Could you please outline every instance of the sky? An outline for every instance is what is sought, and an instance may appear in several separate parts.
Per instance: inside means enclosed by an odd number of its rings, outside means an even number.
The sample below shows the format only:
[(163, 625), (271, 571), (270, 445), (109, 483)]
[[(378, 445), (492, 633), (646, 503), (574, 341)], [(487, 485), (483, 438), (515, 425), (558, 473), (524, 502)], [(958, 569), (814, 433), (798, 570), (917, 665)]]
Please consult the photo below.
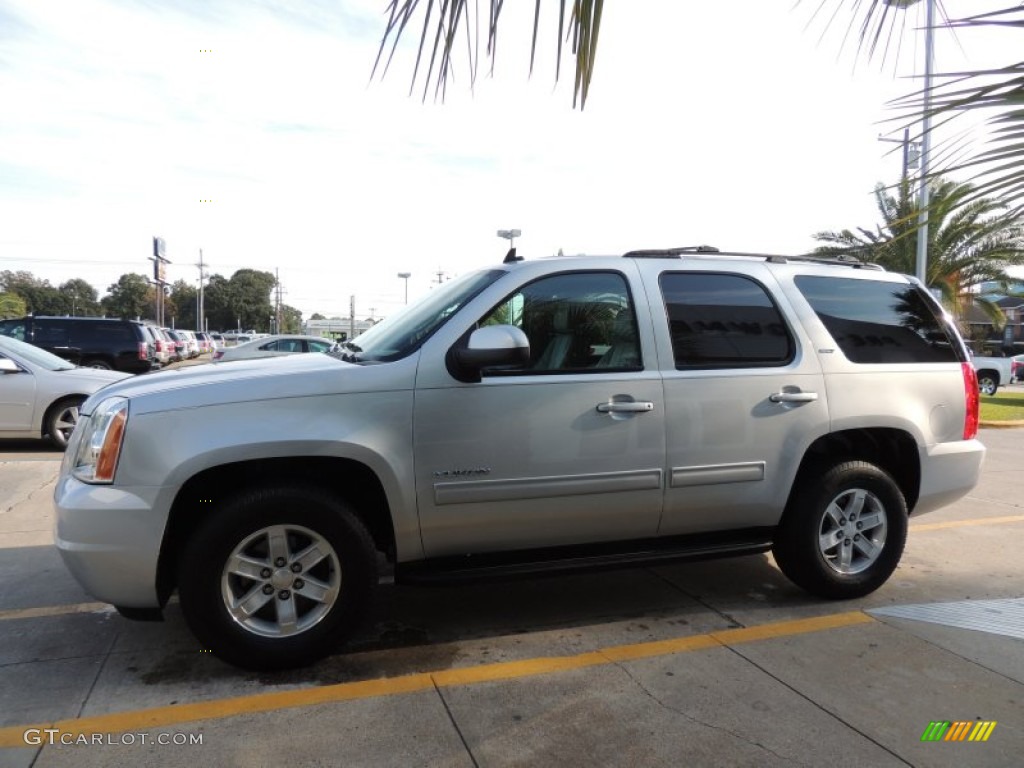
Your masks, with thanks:
[[(309, 315), (348, 316), (352, 296), (358, 317), (384, 317), (446, 279), (499, 262), (508, 246), (496, 231), (519, 228), (518, 252), (526, 258), (575, 253), (618, 254), (632, 249), (711, 244), (725, 250), (792, 253), (814, 248), (813, 232), (874, 225), (878, 220), (872, 190), (877, 182), (894, 183), (902, 170), (899, 146), (878, 140), (879, 134), (901, 135), (886, 102), (914, 90), (923, 65), (923, 32), (908, 31), (897, 55), (869, 61), (841, 41), (850, 16), (845, 4), (831, 29), (812, 15), (818, 0), (737, 0), (702, 4), (669, 0), (608, 0), (603, 17), (594, 77), (585, 110), (572, 109), (572, 63), (566, 50), (560, 82), (555, 83), (555, 1), (542, 4), (537, 64), (528, 73), (533, 2), (505, 2), (493, 77), (485, 61), (471, 88), (466, 57), (455, 58), (456, 75), (443, 102), (409, 93), (419, 29), (413, 29), (383, 79), (370, 77), (386, 18), (386, 0), (0, 0), (0, 270), (27, 270), (55, 284), (81, 276), (103, 293), (123, 272), (151, 273), (152, 238), (166, 241), (167, 279), (198, 283), (200, 250), (209, 275), (250, 268), (278, 273), (284, 302)], [(1017, 59), (1005, 35), (936, 34), (937, 71)], [(985, 0), (941, 0), (950, 16), (1007, 4)], [(923, 25), (922, 4), (905, 12), (912, 24)]]

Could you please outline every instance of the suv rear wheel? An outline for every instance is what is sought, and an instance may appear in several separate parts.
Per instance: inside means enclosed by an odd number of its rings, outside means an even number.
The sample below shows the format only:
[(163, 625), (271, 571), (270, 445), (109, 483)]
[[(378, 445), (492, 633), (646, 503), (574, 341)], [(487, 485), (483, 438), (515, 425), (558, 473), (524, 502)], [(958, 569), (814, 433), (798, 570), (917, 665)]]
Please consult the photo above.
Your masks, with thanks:
[(89, 368), (107, 370), (113, 370), (113, 366), (107, 361), (101, 358), (93, 358), (87, 360), (82, 363), (82, 367)]
[(776, 535), (773, 554), (779, 567), (788, 578), (812, 594), (831, 599), (860, 598), (880, 587), (894, 571), (902, 555), (907, 531), (907, 508), (902, 492), (889, 474), (869, 462), (851, 461), (834, 465), (823, 473), (806, 473), (788, 505)]
[(344, 503), (319, 490), (284, 486), (258, 490), (236, 496), (197, 530), (183, 550), (179, 563), (179, 591), (183, 615), (203, 645), (228, 663), (255, 670), (283, 669), (307, 665), (330, 653), (344, 637), (357, 627), (369, 604), (377, 578), (373, 540), (354, 512)]

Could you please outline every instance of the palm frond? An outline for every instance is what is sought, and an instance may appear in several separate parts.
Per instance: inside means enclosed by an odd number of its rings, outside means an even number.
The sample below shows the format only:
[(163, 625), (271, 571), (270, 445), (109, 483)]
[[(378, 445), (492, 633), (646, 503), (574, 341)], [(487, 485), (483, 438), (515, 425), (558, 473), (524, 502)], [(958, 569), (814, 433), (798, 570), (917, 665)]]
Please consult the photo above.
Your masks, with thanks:
[[(992, 114), (986, 121), (991, 131), (984, 148), (972, 151), (966, 160), (949, 159), (933, 164), (930, 175), (943, 176), (968, 169), (975, 184), (974, 197), (998, 195), (1018, 204), (1016, 211), (1024, 210), (1024, 97), (1024, 61), (1002, 67), (970, 69), (965, 71), (940, 73), (934, 76), (937, 84), (926, 92), (922, 89), (896, 100), (891, 106), (901, 114), (900, 120), (908, 124), (915, 124), (926, 116), (956, 118), (969, 113), (986, 112)], [(924, 25), (918, 24), (915, 29), (906, 29), (908, 8), (898, 8), (887, 0), (817, 0), (816, 16), (826, 3), (842, 6), (854, 20), (849, 29), (858, 29), (858, 53), (873, 59), (881, 54), (883, 66), (886, 60), (887, 46), (882, 46), (880, 41), (915, 33)], [(958, 18), (950, 18), (940, 0), (924, 0), (937, 2), (940, 18), (935, 27), (951, 31), (971, 29), (997, 28), (1005, 31), (1024, 30), (1024, 3), (1016, 2), (994, 11)]]
[[(478, 38), (470, 34), (469, 25), (479, 26), (478, 12), (474, 13), (468, 0), (390, 0), (386, 10), (388, 18), (370, 79), (388, 74), (399, 46), (414, 17), (422, 11), (423, 21), (410, 84), (410, 94), (414, 91), (418, 82), (422, 80), (423, 100), (427, 99), (432, 85), (435, 100), (444, 101), (448, 82), (454, 78), (453, 49), (461, 28), (465, 28), (470, 87), (475, 84), (481, 54)], [(575, 69), (573, 103), (583, 109), (589, 94), (595, 64), (604, 0), (574, 0), (569, 11), (565, 0), (558, 0), (557, 52), (555, 80), (560, 78), (563, 41), (571, 38)], [(499, 24), (504, 0), (490, 0), (487, 41), (485, 56), (490, 58), (492, 76), (496, 60)], [(541, 0), (535, 0), (529, 69), (531, 76), (534, 68), (541, 18)], [(423, 64), (425, 59), (429, 59), (424, 71)]]

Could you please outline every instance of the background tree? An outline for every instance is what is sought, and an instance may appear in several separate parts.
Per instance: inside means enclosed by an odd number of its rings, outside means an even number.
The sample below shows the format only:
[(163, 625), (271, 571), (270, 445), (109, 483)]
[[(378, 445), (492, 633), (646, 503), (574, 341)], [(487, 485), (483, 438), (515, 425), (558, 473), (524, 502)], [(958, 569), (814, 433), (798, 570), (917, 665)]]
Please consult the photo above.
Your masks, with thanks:
[(206, 313), (211, 328), (217, 328), (222, 330), (267, 328), (269, 317), (274, 314), (270, 298), (277, 281), (272, 273), (248, 269), (237, 270), (229, 279), (217, 274), (211, 276), (204, 290), (204, 298)]
[(116, 283), (110, 285), (107, 290), (108, 294), (101, 300), (101, 305), (106, 314), (110, 316), (132, 319), (139, 317), (146, 317), (150, 315), (152, 306), (151, 293), (151, 287), (146, 277), (136, 273), (127, 273), (122, 275)]
[(85, 280), (80, 278), (73, 278), (60, 284), (58, 290), (63, 298), (65, 305), (64, 313), (79, 316), (97, 316), (100, 312), (100, 307), (97, 290)]
[(204, 290), (204, 300), (206, 312), (210, 327), (222, 330), (236, 329), (238, 324), (238, 316), (235, 311), (231, 298), (231, 292), (229, 280), (220, 274), (212, 274)]
[[(976, 304), (988, 314), (998, 329), (1006, 320), (1000, 307), (977, 293), (984, 283), (997, 283), (1007, 292), (1013, 279), (1006, 271), (1007, 267), (1024, 264), (1024, 231), (1018, 217), (1007, 211), (1007, 206), (998, 200), (976, 197), (976, 188), (970, 184), (938, 180), (933, 189), (929, 212), (927, 285), (938, 290), (944, 303), (956, 317), (963, 318), (967, 305)], [(918, 207), (908, 183), (904, 180), (895, 196), (891, 188), (881, 184), (876, 186), (875, 195), (882, 222), (873, 228), (816, 233), (815, 239), (829, 244), (815, 250), (820, 255), (851, 255), (880, 265), (891, 271), (914, 275), (918, 229)]]
[(173, 316), (165, 311), (165, 316), (173, 319), (176, 328), (192, 329), (196, 328), (196, 308), (198, 289), (187, 281), (179, 279), (170, 286), (171, 291), (170, 296), (174, 311)]
[(21, 297), (25, 303), (27, 313), (39, 315), (58, 315), (65, 314), (65, 302), (59, 290), (50, 284), (48, 280), (36, 278), (30, 271), (6, 271), (0, 272), (0, 291), (13, 293)]
[(272, 273), (248, 269), (243, 269), (235, 272), (229, 280), (229, 295), (237, 318), (241, 317), (241, 326), (246, 329), (265, 328), (268, 319), (273, 313), (272, 305), (270, 300), (271, 292), (276, 285), (276, 279)]
[(0, 319), (16, 318), (22, 317), (27, 314), (27, 305), (22, 297), (12, 292), (0, 292)]
[(302, 333), (302, 312), (296, 308), (282, 303), (281, 308), (281, 324), (280, 333)]
[(310, 319), (313, 320), (322, 320), (326, 319), (326, 317), (320, 313), (316, 312), (311, 315)]

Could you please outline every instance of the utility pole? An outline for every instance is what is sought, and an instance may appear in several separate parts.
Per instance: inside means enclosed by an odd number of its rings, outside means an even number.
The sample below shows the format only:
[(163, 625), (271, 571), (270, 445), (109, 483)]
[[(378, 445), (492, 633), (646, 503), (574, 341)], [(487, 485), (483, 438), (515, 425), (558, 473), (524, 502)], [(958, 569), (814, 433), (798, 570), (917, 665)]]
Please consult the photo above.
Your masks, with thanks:
[(900, 144), (902, 145), (902, 173), (901, 180), (903, 184), (908, 184), (910, 177), (910, 168), (912, 164), (916, 168), (920, 159), (920, 146), (918, 142), (911, 142), (909, 136), (909, 128), (905, 128), (902, 139), (898, 139), (886, 137), (879, 135), (877, 140), (885, 142)]
[(437, 276), (437, 282), (439, 285), (443, 282), (443, 278), (445, 273), (439, 268), (436, 274)]
[(274, 324), (277, 334), (281, 334), (281, 286), (279, 278), (279, 268), (275, 268), (275, 301)]
[(351, 294), (350, 299), (349, 335), (348, 340), (350, 341), (355, 338), (355, 296)]
[(202, 332), (206, 330), (204, 319), (205, 312), (204, 295), (204, 283), (206, 275), (202, 249), (199, 249), (199, 261), (196, 265), (199, 270), (199, 290), (197, 298), (197, 309), (196, 330)]

